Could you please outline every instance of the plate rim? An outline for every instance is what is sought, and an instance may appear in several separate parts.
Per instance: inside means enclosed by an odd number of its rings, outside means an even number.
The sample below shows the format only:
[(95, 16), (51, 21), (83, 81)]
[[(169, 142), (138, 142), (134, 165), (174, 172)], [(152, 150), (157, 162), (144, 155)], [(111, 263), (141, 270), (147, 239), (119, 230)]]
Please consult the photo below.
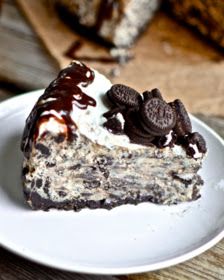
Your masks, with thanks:
[[(175, 257), (155, 263), (151, 264), (136, 265), (129, 267), (96, 267), (85, 265), (68, 265), (62, 262), (59, 265), (58, 261), (42, 259), (39, 256), (29, 252), (26, 252), (19, 248), (15, 248), (15, 244), (5, 244), (2, 242), (1, 233), (0, 234), (0, 246), (13, 253), (19, 256), (39, 264), (50, 267), (67, 271), (79, 273), (95, 274), (102, 275), (118, 275), (138, 273), (153, 271), (164, 268), (179, 264), (188, 260), (195, 257), (204, 252), (212, 247), (224, 238), (224, 227), (220, 232), (203, 245), (199, 246), (194, 249), (179, 256)], [(34, 98), (34, 96), (38, 98), (41, 93), (43, 93), (44, 89), (40, 89), (24, 93), (19, 95), (0, 102), (0, 113), (2, 108), (7, 108), (18, 100), (23, 99), (30, 95), (30, 99)], [(224, 140), (215, 131), (202, 121), (197, 118), (191, 114), (189, 114), (191, 119), (206, 130), (215, 138), (216, 138), (223, 147), (224, 149)], [(8, 114), (3, 111), (0, 114), (0, 119)]]
[(5, 249), (15, 254), (16, 255), (38, 264), (42, 265), (46, 267), (50, 267), (55, 269), (59, 269), (64, 271), (76, 273), (80, 273), (96, 275), (119, 275), (136, 274), (150, 272), (180, 264), (193, 258), (203, 253), (211, 248), (224, 238), (224, 228), (222, 231), (208, 242), (201, 246), (195, 249), (180, 256), (166, 260), (158, 262), (154, 264), (137, 265), (129, 267), (124, 267), (120, 268), (118, 267), (114, 268), (109, 267), (95, 267), (84, 265), (73, 265), (57, 264), (53, 261), (47, 261), (41, 260), (38, 256), (32, 255), (28, 253), (23, 252), (23, 250), (19, 250), (13, 249), (13, 247), (2, 244), (0, 239), (0, 246)]

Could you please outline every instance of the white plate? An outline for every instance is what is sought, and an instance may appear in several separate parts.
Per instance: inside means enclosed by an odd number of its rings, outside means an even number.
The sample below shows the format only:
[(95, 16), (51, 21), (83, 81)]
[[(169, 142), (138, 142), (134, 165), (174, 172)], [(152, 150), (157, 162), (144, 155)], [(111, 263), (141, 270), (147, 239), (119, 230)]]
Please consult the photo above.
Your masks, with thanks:
[(20, 255), (37, 262), (58, 268), (78, 272), (105, 274), (123, 274), (143, 272), (162, 268), (182, 262), (195, 256), (206, 250), (223, 238), (224, 234), (224, 144), (220, 137), (204, 124), (194, 117), (192, 119), (194, 129), (202, 133), (206, 140), (209, 150), (208, 156), (204, 162), (201, 174), (205, 182), (201, 198), (195, 202), (174, 206), (161, 206), (145, 203), (135, 206), (129, 205), (116, 208), (110, 211), (106, 210), (83, 210), (79, 213), (53, 210), (49, 212), (35, 211), (30, 210), (24, 203), (20, 178), (22, 157), (20, 150), (20, 140), (26, 118), (38, 96), (43, 91), (37, 91), (8, 100), (0, 104), (0, 239), (0, 245)]

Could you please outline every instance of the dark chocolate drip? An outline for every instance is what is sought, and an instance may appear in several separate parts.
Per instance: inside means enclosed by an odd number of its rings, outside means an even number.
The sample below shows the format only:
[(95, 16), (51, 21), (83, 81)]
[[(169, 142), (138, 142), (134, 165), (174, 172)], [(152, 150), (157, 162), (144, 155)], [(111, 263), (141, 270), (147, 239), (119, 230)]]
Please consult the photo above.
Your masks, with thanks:
[(104, 64), (109, 63), (116, 63), (118, 62), (116, 58), (103, 56), (94, 57), (82, 56), (80, 57), (79, 58), (79, 59), (84, 61), (91, 62), (97, 62), (106, 63)]
[(97, 17), (97, 19), (94, 29), (98, 32), (103, 24), (105, 20), (109, 20), (111, 19), (113, 14), (113, 10), (118, 4), (118, 2), (113, 0), (103, 0), (100, 5)]
[[(71, 113), (74, 105), (75, 105), (80, 109), (85, 109), (89, 106), (96, 106), (96, 101), (91, 97), (87, 95), (82, 91), (78, 85), (81, 85), (82, 87), (86, 87), (93, 82), (94, 78), (94, 72), (83, 64), (78, 62), (73, 62), (70, 66), (61, 71), (56, 79), (51, 83), (37, 102), (32, 111), (27, 119), (22, 141), (21, 148), (27, 158), (30, 152), (33, 140), (38, 136), (39, 128), (40, 124), (52, 117), (56, 118), (58, 122), (67, 125), (67, 131), (68, 139), (72, 139), (73, 131), (77, 128), (74, 122), (71, 117)], [(56, 111), (59, 116), (54, 115), (51, 110)]]
[(66, 56), (73, 59), (76, 59), (76, 53), (82, 46), (83, 45), (81, 41), (77, 40), (75, 40), (65, 53), (64, 52), (65, 56)]
[(116, 0), (102, 0), (98, 11), (97, 20), (95, 24), (94, 28), (96, 31), (98, 33), (102, 26), (105, 21), (108, 21), (112, 19), (112, 18), (119, 22), (123, 13), (123, 8), (122, 1)]
[(84, 56), (79, 56), (76, 54), (78, 50), (82, 47), (83, 43), (81, 41), (77, 40), (75, 41), (74, 41), (67, 51), (64, 54), (64, 55), (72, 59), (78, 60), (81, 61), (93, 62), (110, 63), (114, 63), (118, 62), (118, 59), (110, 56), (100, 56), (96, 57)]

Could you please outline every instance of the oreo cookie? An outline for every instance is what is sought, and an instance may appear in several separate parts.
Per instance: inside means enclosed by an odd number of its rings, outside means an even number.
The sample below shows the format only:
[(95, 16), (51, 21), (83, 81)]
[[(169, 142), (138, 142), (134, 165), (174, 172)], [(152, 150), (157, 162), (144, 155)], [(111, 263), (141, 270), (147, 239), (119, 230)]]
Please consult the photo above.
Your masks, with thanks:
[(143, 92), (143, 96), (144, 100), (145, 101), (152, 98), (158, 98), (162, 100), (163, 100), (161, 93), (159, 90), (159, 89), (156, 88), (150, 91), (147, 91)]
[(203, 137), (200, 133), (196, 132), (192, 133), (191, 133), (186, 136), (185, 141), (186, 153), (191, 156), (194, 157), (196, 152), (193, 146), (191, 145), (196, 145), (198, 150), (198, 152), (202, 153), (206, 153), (207, 150), (206, 143)]
[(120, 107), (120, 106), (133, 107), (139, 107), (142, 99), (141, 100), (141, 96), (138, 92), (131, 88), (127, 86), (120, 84), (116, 84), (111, 87), (111, 88), (107, 93), (107, 95), (111, 102)]
[(182, 102), (178, 99), (177, 99), (173, 102), (169, 103), (173, 109), (176, 113), (176, 124), (174, 128), (175, 133), (179, 136), (184, 136), (192, 132), (192, 127), (190, 119), (186, 109)]
[(171, 106), (164, 101), (158, 98), (152, 98), (147, 100), (143, 103), (143, 104), (140, 111), (141, 117), (141, 124), (144, 129), (152, 135), (157, 136), (162, 136), (168, 134), (171, 129), (175, 126), (176, 122), (176, 115), (174, 111)]

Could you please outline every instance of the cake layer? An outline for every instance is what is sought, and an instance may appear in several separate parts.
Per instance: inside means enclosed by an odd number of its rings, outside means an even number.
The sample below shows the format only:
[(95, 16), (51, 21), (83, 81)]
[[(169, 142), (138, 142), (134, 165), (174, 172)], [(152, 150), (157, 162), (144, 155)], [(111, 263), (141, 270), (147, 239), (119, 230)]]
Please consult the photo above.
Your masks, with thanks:
[(196, 199), (200, 196), (199, 192), (203, 182), (197, 172), (201, 165), (201, 160), (196, 160), (187, 156), (185, 151), (180, 147), (178, 151), (169, 147), (159, 150), (155, 147), (142, 147), (133, 151), (122, 147), (114, 147), (111, 149), (94, 143), (85, 137), (80, 135), (71, 142), (68, 142), (63, 136), (56, 138), (48, 134), (43, 139), (39, 139), (33, 146), (31, 154), (29, 159), (24, 161), (23, 169), (24, 181), (24, 191), (28, 202), (33, 209), (40, 209), (47, 210), (49, 207), (78, 210), (84, 207), (96, 208), (101, 207), (110, 209), (121, 204), (132, 203), (136, 204), (140, 202), (147, 201), (160, 204), (175, 204), (186, 201), (191, 201)]

